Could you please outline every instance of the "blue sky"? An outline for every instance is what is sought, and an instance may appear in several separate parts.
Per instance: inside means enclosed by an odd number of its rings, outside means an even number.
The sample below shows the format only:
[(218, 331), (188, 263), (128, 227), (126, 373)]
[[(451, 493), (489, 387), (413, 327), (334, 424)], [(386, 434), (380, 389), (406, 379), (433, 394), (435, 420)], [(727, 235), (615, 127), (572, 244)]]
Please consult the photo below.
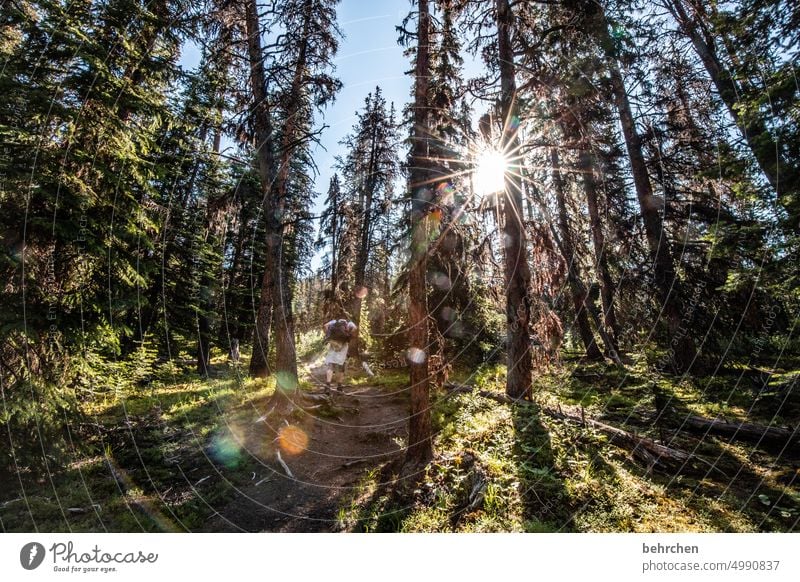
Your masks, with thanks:
[(316, 149), (316, 160), (320, 173), (316, 181), (316, 190), (325, 195), (333, 171), (334, 157), (340, 153), (338, 144), (350, 131), (356, 120), (355, 113), (363, 106), (365, 97), (379, 84), (388, 103), (394, 102), (399, 113), (406, 102), (410, 100), (412, 78), (404, 73), (412, 67), (408, 58), (403, 56), (403, 48), (397, 44), (398, 35), (395, 28), (408, 13), (411, 3), (407, 0), (381, 0), (373, 1), (345, 0), (338, 6), (338, 20), (345, 37), (341, 42), (336, 61), (336, 75), (342, 82), (342, 89), (337, 96), (335, 103), (318, 116), (318, 120), (329, 126), (322, 135), (321, 146)]
[[(356, 119), (355, 113), (363, 106), (365, 97), (379, 85), (387, 102), (394, 102), (399, 117), (405, 104), (409, 101), (413, 78), (404, 73), (413, 67), (408, 57), (403, 56), (404, 48), (397, 43), (398, 34), (395, 29), (411, 10), (412, 5), (409, 0), (342, 0), (337, 8), (338, 22), (343, 35), (335, 62), (336, 67), (335, 76), (341, 80), (342, 88), (333, 104), (317, 115), (317, 124), (327, 126), (315, 151), (315, 158), (319, 172), (315, 182), (315, 191), (320, 194), (313, 212), (318, 215), (334, 170), (335, 156), (344, 154), (338, 143), (351, 131)], [(197, 66), (199, 55), (196, 47), (186, 47), (182, 59), (182, 65), (187, 69)], [(474, 70), (478, 67), (467, 57), (467, 68)], [(311, 267), (318, 268), (319, 258), (315, 257)]]
[[(320, 173), (316, 181), (316, 191), (326, 193), (333, 170), (334, 156), (340, 153), (338, 143), (351, 130), (355, 120), (355, 112), (363, 107), (365, 97), (379, 84), (387, 101), (395, 104), (399, 121), (404, 105), (410, 101), (413, 78), (405, 73), (414, 67), (409, 58), (403, 55), (404, 49), (397, 42), (399, 35), (395, 29), (408, 14), (413, 4), (408, 0), (342, 0), (337, 9), (339, 25), (345, 37), (341, 40), (338, 55), (335, 60), (337, 77), (342, 81), (343, 86), (334, 104), (317, 117), (329, 128), (322, 134), (321, 145), (328, 150), (317, 148), (316, 159)], [(465, 77), (480, 74), (480, 64), (467, 55), (463, 55), (465, 59)]]

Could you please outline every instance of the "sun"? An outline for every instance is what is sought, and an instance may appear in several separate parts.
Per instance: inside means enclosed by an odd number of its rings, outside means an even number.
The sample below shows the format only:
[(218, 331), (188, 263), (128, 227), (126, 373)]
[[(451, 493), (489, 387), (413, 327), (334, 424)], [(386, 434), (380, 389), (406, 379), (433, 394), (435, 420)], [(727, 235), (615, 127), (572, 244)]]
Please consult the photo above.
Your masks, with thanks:
[(476, 194), (480, 196), (484, 196), (505, 190), (505, 176), (508, 164), (506, 157), (499, 151), (493, 148), (487, 148), (478, 155), (476, 161), (476, 169), (472, 179)]

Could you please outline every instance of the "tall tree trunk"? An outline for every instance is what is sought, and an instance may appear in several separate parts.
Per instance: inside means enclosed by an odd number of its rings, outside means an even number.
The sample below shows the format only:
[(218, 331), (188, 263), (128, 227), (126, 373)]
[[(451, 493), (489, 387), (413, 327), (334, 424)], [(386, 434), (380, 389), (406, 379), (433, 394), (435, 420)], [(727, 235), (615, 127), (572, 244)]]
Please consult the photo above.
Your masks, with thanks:
[(519, 140), (513, 122), (519, 115), (516, 97), (516, 74), (511, 36), (514, 19), (508, 0), (496, 0), (498, 50), (501, 85), (500, 107), (504, 125), (502, 151), (512, 152), (512, 158), (505, 176), (505, 195), (503, 203), (504, 227), (507, 336), (507, 355), (508, 359), (506, 393), (513, 399), (531, 399), (532, 369), (531, 345), (529, 332), (530, 316), (530, 304), (529, 287), (531, 275), (528, 263), (526, 233), (523, 222), (522, 191), (519, 162), (513, 160), (518, 150)]
[[(355, 334), (350, 343), (351, 349), (358, 358), (361, 353), (361, 343), (360, 339), (361, 327), (361, 314), (363, 298), (363, 290), (366, 286), (366, 271), (371, 245), (372, 223), (372, 214), (371, 210), (375, 187), (375, 182), (377, 146), (377, 126), (373, 123), (371, 142), (370, 158), (367, 168), (367, 178), (363, 194), (363, 220), (361, 226), (360, 241), (355, 268), (354, 287), (354, 293), (351, 299), (350, 309), (353, 320), (357, 327)], [(374, 107), (378, 107), (377, 100)]]
[(428, 0), (418, 0), (417, 47), (415, 70), (415, 89), (413, 138), (409, 177), (409, 188), (411, 196), (411, 223), (412, 233), (409, 276), (409, 358), (411, 393), (408, 444), (405, 463), (412, 465), (427, 463), (433, 457), (429, 393), (428, 354), (428, 320), (426, 282), (429, 203), (431, 199), (428, 180), (430, 162), (427, 155), (427, 149), (429, 114), (427, 101), (429, 88), (431, 27)]
[[(787, 195), (793, 187), (789, 180), (781, 179), (780, 174), (797, 175), (797, 168), (790, 168), (786, 160), (781, 159), (775, 139), (771, 134), (762, 117), (757, 114), (746, 116), (744, 110), (738, 107), (740, 93), (732, 74), (719, 59), (712, 39), (703, 34), (702, 14), (698, 15), (696, 9), (693, 17), (687, 13), (683, 0), (669, 0), (667, 5), (677, 22), (682, 32), (690, 39), (697, 54), (704, 66), (720, 97), (752, 153), (759, 167), (776, 193), (781, 203), (789, 207)], [(784, 172), (783, 167), (790, 170)]]
[[(331, 207), (332, 215), (331, 219), (332, 229), (331, 237), (332, 241), (331, 248), (331, 271), (330, 275), (331, 279), (331, 305), (334, 304), (338, 288), (337, 247), (339, 243), (339, 216), (338, 209), (339, 201), (337, 200), (332, 203)], [(330, 315), (338, 318), (338, 314), (326, 314), (326, 317)]]
[(306, 0), (304, 6), (302, 42), (298, 54), (289, 95), (295, 96), (286, 111), (286, 120), (281, 142), (281, 157), (273, 189), (274, 208), (274, 235), (278, 254), (274, 257), (275, 265), (278, 269), (272, 305), (276, 355), (276, 376), (278, 388), (275, 394), (278, 398), (283, 394), (296, 391), (298, 386), (297, 360), (296, 355), (290, 272), (285, 246), (285, 228), (284, 224), (291, 162), (299, 142), (297, 121), (303, 103), (304, 75), (307, 65), (308, 34), (313, 8), (311, 1)]
[(213, 247), (216, 243), (216, 234), (213, 230), (212, 219), (211, 201), (206, 199), (203, 247), (200, 253), (198, 264), (201, 271), (199, 275), (199, 288), (197, 322), (197, 330), (198, 336), (196, 358), (196, 366), (198, 374), (208, 378), (209, 370), (211, 324), (209, 314), (213, 309), (212, 291), (213, 275), (206, 260), (207, 256), (206, 248), (210, 243)]
[(696, 349), (693, 340), (682, 323), (681, 287), (676, 275), (673, 257), (660, 213), (661, 202), (654, 195), (642, 150), (642, 140), (637, 131), (629, 99), (619, 67), (605, 14), (601, 12), (597, 29), (601, 46), (605, 49), (610, 73), (612, 89), (628, 154), (635, 188), (644, 224), (652, 261), (653, 282), (667, 326), (672, 355), (671, 359), (674, 370), (679, 373), (686, 372), (696, 357)]
[(212, 308), (213, 305), (210, 300), (210, 283), (209, 278), (205, 273), (201, 275), (200, 303), (198, 317), (198, 336), (196, 364), (198, 374), (204, 377), (208, 377), (209, 373), (210, 342), (211, 328), (210, 319), (207, 314), (206, 310)]
[(226, 281), (227, 285), (227, 291), (225, 294), (225, 318), (228, 343), (235, 338), (240, 342), (244, 339), (242, 331), (243, 327), (240, 322), (240, 303), (238, 295), (231, 292), (237, 283), (236, 276), (239, 272), (243, 248), (244, 238), (241, 233), (245, 226), (239, 225), (239, 231), (236, 235), (234, 253), (228, 271), (230, 273), (229, 277)]
[(576, 325), (586, 352), (586, 356), (593, 359), (602, 359), (602, 354), (595, 340), (594, 334), (591, 328), (585, 306), (587, 299), (585, 286), (577, 284), (580, 278), (574, 247), (572, 234), (569, 223), (565, 197), (565, 185), (561, 171), (558, 153), (555, 148), (551, 148), (551, 170), (558, 211), (558, 223), (561, 234), (561, 245), (568, 268), (568, 277), (576, 319)]
[[(203, 269), (200, 275), (200, 284), (198, 322), (198, 340), (196, 361), (198, 374), (207, 378), (209, 370), (211, 323), (209, 315), (214, 309), (213, 293), (214, 275), (210, 268), (201, 260)], [(213, 220), (213, 205), (206, 195), (205, 227), (204, 245), (206, 248), (210, 244), (213, 250), (220, 242), (220, 232)], [(222, 132), (219, 126), (215, 128), (212, 140), (212, 151), (216, 160), (220, 152)], [(222, 111), (218, 109), (219, 118), (222, 118)]]
[(257, 0), (246, 0), (245, 10), (247, 39), (250, 68), (250, 81), (254, 98), (254, 108), (252, 113), (254, 121), (255, 139), (259, 175), (264, 195), (264, 213), (266, 225), (266, 242), (265, 267), (256, 322), (253, 350), (248, 373), (253, 377), (267, 377), (270, 373), (268, 358), (274, 299), (276, 295), (276, 273), (278, 266), (280, 236), (278, 232), (279, 222), (276, 216), (277, 209), (272, 198), (272, 186), (274, 171), (272, 128), (266, 85), (266, 77), (264, 65), (264, 56), (261, 43), (261, 30)]
[(600, 283), (600, 291), (603, 310), (603, 321), (614, 350), (619, 353), (618, 341), (619, 335), (619, 328), (616, 316), (613, 299), (615, 292), (615, 286), (609, 270), (606, 245), (598, 203), (597, 183), (595, 177), (591, 154), (586, 149), (579, 149), (577, 167), (582, 179), (590, 221), (595, 259), (595, 266)]

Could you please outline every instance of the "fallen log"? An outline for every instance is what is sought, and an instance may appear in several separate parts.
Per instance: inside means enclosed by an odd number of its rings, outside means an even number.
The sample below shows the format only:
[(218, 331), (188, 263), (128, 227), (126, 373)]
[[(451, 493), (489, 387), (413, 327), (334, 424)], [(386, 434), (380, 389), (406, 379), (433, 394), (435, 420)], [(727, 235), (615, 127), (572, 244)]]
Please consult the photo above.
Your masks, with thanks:
[[(707, 473), (709, 468), (726, 476), (720, 469), (693, 454), (658, 443), (647, 437), (643, 437), (593, 419), (586, 417), (583, 409), (578, 413), (570, 413), (559, 410), (543, 408), (542, 412), (553, 418), (559, 419), (593, 429), (609, 437), (609, 442), (630, 452), (633, 457), (645, 465), (648, 472), (658, 469), (672, 474), (698, 472)], [(507, 404), (516, 404), (527, 403), (515, 401), (503, 394), (480, 390), (476, 394)], [(466, 384), (448, 383), (443, 386), (451, 393), (475, 393), (474, 387)], [(700, 465), (707, 467), (701, 470)]]
[(676, 428), (704, 436), (713, 435), (724, 437), (734, 441), (743, 441), (753, 443), (757, 445), (768, 445), (773, 447), (790, 448), (800, 446), (800, 433), (797, 428), (774, 427), (742, 422), (730, 422), (724, 419), (716, 418), (708, 418), (695, 415), (688, 415), (682, 416), (673, 409), (669, 420)]
[(541, 410), (548, 416), (592, 429), (609, 437), (609, 442), (630, 452), (633, 457), (645, 465), (648, 472), (659, 470), (673, 474), (678, 473), (707, 472), (707, 468), (701, 471), (699, 465), (704, 465), (725, 475), (718, 469), (706, 461), (688, 452), (660, 444), (650, 438), (641, 436), (587, 417), (582, 413), (572, 413), (545, 408)]

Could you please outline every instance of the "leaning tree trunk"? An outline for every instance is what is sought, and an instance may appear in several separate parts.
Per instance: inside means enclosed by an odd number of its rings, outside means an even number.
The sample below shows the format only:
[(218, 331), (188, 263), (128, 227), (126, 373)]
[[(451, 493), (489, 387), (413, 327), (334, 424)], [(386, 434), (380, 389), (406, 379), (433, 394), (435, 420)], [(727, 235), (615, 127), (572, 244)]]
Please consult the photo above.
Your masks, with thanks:
[(610, 35), (605, 15), (601, 13), (598, 29), (600, 43), (604, 48), (608, 58), (612, 89), (629, 158), (635, 188), (644, 224), (652, 262), (653, 282), (667, 326), (671, 349), (673, 367), (677, 373), (685, 373), (694, 361), (697, 354), (694, 342), (683, 325), (680, 286), (676, 275), (673, 257), (660, 213), (660, 203), (654, 195), (642, 149), (642, 141), (637, 131), (629, 99), (614, 51), (614, 43)]
[(430, 40), (430, 15), (428, 9), (428, 0), (418, 0), (417, 49), (415, 68), (415, 96), (413, 138), (409, 176), (409, 185), (411, 196), (411, 221), (412, 233), (409, 275), (409, 358), (411, 393), (411, 405), (406, 463), (410, 465), (426, 464), (433, 457), (429, 395), (428, 355), (428, 322), (426, 282), (427, 256), (427, 231), (430, 194), (427, 182), (429, 161), (427, 157), (428, 119), (428, 97), (430, 66), (429, 44)]
[(257, 154), (258, 170), (264, 197), (264, 213), (266, 221), (266, 242), (265, 267), (256, 322), (253, 350), (248, 373), (253, 377), (267, 377), (270, 373), (268, 358), (273, 307), (273, 301), (276, 295), (276, 278), (279, 236), (275, 205), (271, 195), (274, 172), (272, 129), (266, 85), (266, 77), (264, 65), (264, 56), (261, 43), (261, 31), (257, 0), (247, 0), (245, 6), (246, 16), (245, 20), (250, 68), (250, 78), (255, 104), (252, 112), (255, 132), (255, 147)]
[[(779, 201), (791, 212), (796, 210), (787, 198), (793, 186), (789, 180), (781, 179), (780, 174), (797, 175), (797, 168), (790, 168), (786, 160), (781, 159), (775, 139), (767, 127), (762, 117), (757, 114), (746, 114), (744, 108), (739, 107), (739, 91), (731, 71), (727, 70), (718, 56), (712, 40), (704, 35), (700, 29), (699, 17), (688, 15), (682, 0), (671, 0), (667, 5), (675, 18), (682, 32), (689, 38), (728, 111), (753, 155), (759, 167), (776, 193)], [(789, 168), (790, 172), (781, 172), (781, 168)]]
[(588, 358), (600, 360), (603, 356), (595, 340), (594, 334), (591, 328), (585, 306), (587, 301), (587, 294), (585, 288), (577, 283), (579, 279), (579, 274), (573, 242), (572, 234), (569, 224), (565, 196), (565, 186), (556, 149), (551, 148), (551, 164), (552, 176), (558, 211), (558, 223), (561, 234), (561, 245), (568, 270), (568, 277), (576, 318), (576, 325)]
[[(522, 211), (522, 188), (519, 163), (512, 158), (505, 176), (505, 195), (503, 205), (505, 256), (506, 311), (507, 325), (507, 377), (506, 392), (513, 400), (531, 399), (532, 369), (531, 346), (529, 331), (531, 309), (529, 291), (531, 275), (527, 255), (527, 244)], [(519, 116), (516, 94), (515, 66), (511, 37), (514, 18), (508, 0), (496, 0), (498, 50), (501, 85), (501, 112), (504, 123), (502, 150), (516, 155), (519, 145), (518, 135), (511, 121)]]

